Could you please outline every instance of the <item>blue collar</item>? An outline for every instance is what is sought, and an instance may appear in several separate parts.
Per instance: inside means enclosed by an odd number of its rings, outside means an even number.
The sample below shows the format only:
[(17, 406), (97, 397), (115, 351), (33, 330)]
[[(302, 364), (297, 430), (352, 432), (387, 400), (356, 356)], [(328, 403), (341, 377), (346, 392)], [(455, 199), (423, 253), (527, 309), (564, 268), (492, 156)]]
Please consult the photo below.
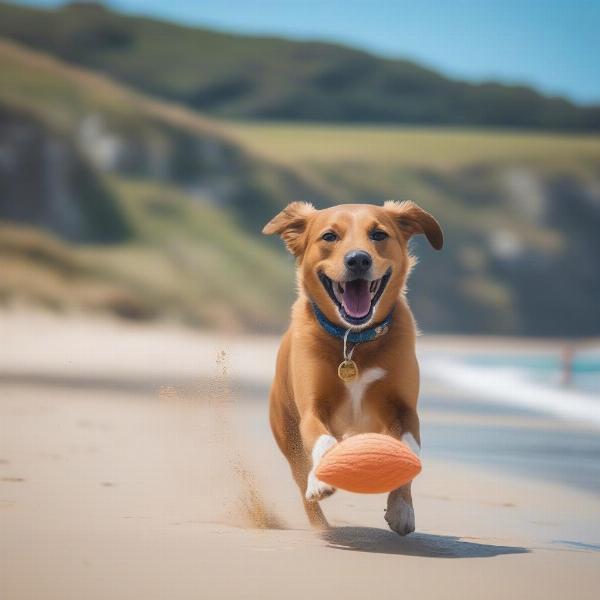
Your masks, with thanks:
[[(389, 329), (392, 319), (394, 309), (392, 309), (385, 319), (377, 325), (367, 329), (356, 331), (351, 330), (348, 336), (348, 341), (352, 343), (360, 343), (372, 341), (384, 335)], [(337, 325), (328, 320), (315, 303), (311, 303), (312, 308), (319, 323), (326, 332), (335, 337), (343, 339), (348, 329)]]

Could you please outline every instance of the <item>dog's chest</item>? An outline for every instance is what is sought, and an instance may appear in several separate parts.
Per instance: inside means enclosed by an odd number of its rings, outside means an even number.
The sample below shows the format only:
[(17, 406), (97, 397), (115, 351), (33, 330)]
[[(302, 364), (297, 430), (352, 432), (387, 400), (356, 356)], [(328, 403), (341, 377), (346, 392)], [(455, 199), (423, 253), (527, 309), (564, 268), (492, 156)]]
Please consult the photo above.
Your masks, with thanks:
[(337, 437), (343, 437), (348, 434), (372, 430), (372, 415), (365, 408), (363, 403), (368, 389), (374, 382), (381, 379), (385, 376), (386, 371), (379, 367), (374, 367), (364, 371), (353, 383), (344, 383), (344, 398), (335, 411), (332, 416), (331, 427)]

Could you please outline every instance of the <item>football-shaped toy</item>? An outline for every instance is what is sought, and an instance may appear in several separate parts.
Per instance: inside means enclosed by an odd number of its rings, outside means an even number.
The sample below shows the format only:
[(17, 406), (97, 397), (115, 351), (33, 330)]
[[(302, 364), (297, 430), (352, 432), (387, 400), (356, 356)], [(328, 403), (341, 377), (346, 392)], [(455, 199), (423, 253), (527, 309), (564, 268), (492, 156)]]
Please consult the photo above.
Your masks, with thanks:
[(357, 493), (382, 493), (391, 491), (407, 483), (417, 476), (422, 469), (420, 459), (406, 444), (390, 436), (376, 433), (366, 433), (352, 436), (337, 444), (323, 456), (316, 470), (316, 475), (318, 479), (334, 487)]

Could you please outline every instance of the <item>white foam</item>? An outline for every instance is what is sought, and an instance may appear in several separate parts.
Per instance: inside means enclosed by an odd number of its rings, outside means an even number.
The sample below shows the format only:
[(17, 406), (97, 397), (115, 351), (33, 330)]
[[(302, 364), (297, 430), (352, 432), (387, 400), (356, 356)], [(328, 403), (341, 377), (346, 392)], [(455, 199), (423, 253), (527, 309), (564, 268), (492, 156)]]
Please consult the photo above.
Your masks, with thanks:
[(561, 418), (578, 421), (600, 428), (600, 398), (579, 391), (556, 388), (528, 379), (519, 369), (500, 367), (491, 369), (466, 364), (455, 360), (432, 357), (422, 361), (422, 369), (424, 374), (446, 382), (466, 391), (476, 393), (481, 399), (535, 410)]

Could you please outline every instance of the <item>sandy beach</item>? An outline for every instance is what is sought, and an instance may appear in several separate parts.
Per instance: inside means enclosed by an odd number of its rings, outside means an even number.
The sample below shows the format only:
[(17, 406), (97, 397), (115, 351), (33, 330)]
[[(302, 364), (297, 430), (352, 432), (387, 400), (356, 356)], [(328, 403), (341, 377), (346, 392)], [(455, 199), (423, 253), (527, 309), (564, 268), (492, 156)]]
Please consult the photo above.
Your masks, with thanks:
[[(18, 312), (0, 314), (0, 597), (4, 600), (290, 598), (320, 596), (399, 598), (596, 598), (600, 581), (600, 495), (593, 481), (600, 445), (600, 431), (584, 424), (494, 405), (425, 377), (421, 401), (424, 438), (423, 472), (414, 484), (417, 532), (403, 539), (387, 530), (383, 515), (385, 496), (363, 496), (339, 492), (322, 504), (334, 528), (322, 534), (310, 531), (285, 461), (276, 448), (267, 424), (267, 394), (278, 340), (200, 334), (169, 326), (140, 326)], [(424, 353), (435, 349), (424, 341)]]

